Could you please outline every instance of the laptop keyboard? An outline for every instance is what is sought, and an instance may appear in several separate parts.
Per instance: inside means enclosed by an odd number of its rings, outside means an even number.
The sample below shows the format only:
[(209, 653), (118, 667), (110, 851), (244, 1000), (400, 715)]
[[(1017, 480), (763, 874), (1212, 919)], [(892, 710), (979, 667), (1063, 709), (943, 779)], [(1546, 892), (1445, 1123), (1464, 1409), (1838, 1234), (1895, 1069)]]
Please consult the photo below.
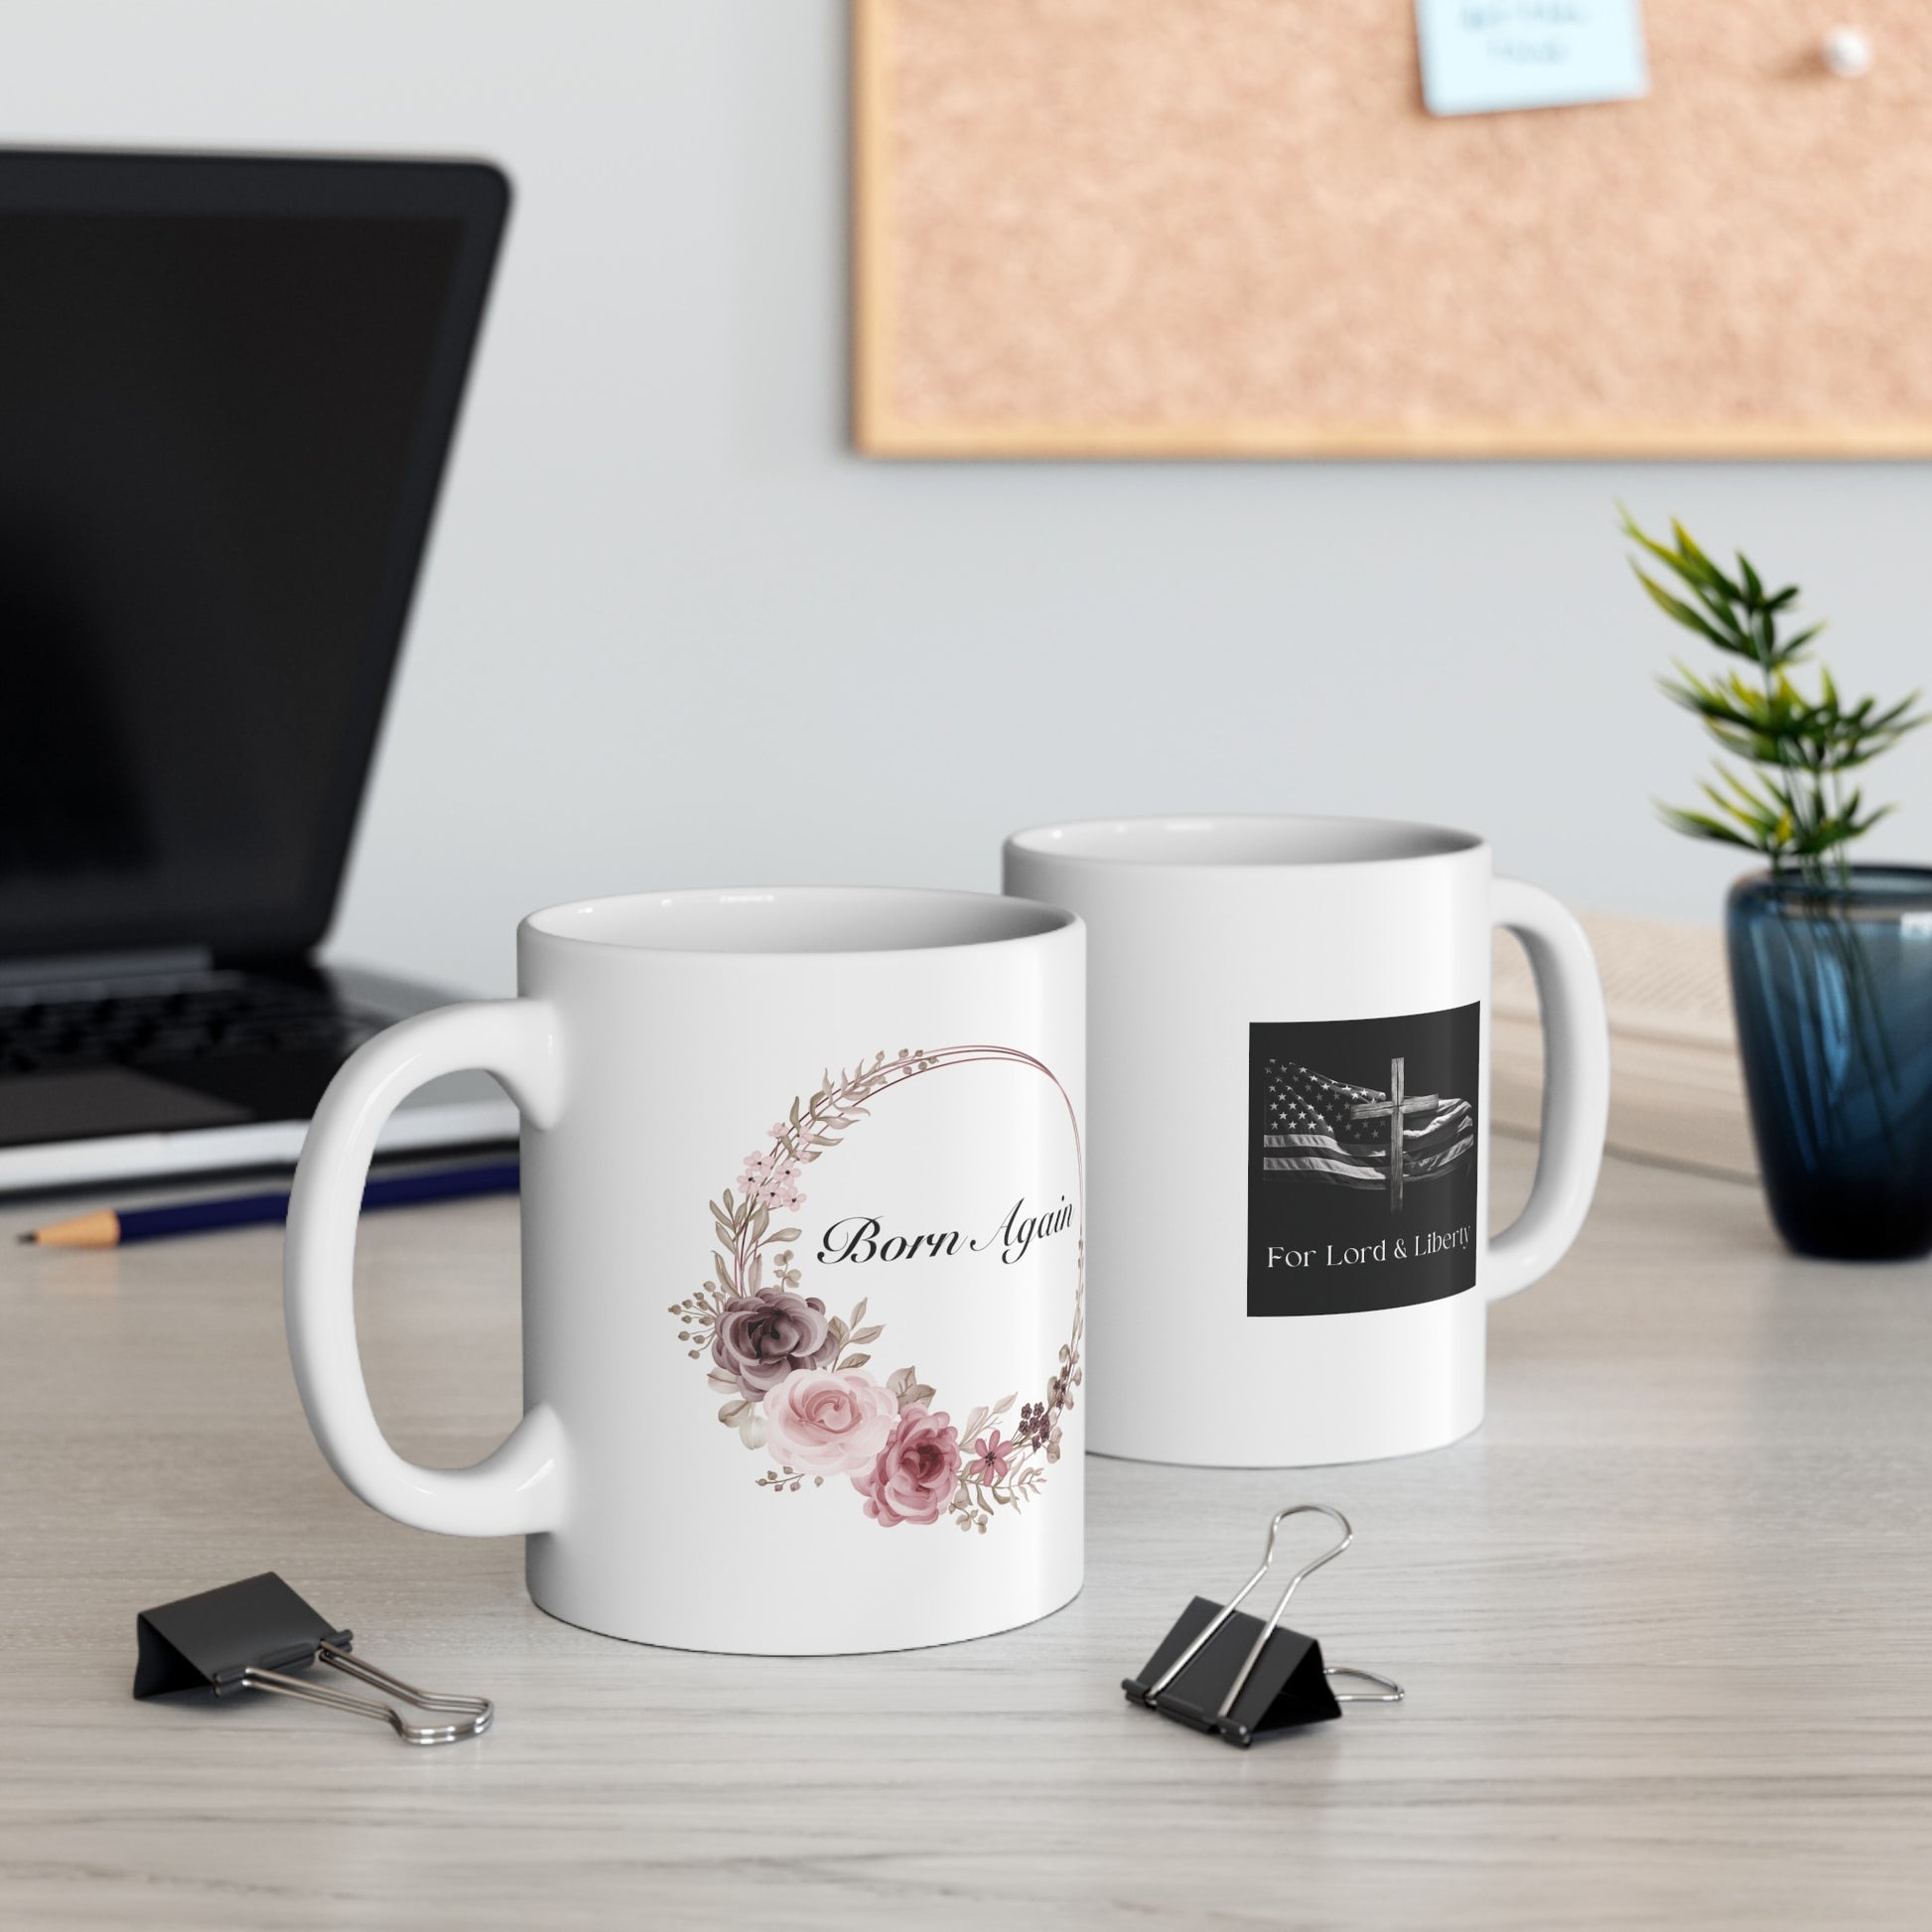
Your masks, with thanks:
[(62, 997), (18, 997), (0, 1004), (0, 1074), (70, 1070), (107, 1065), (133, 1066), (304, 1049), (327, 1049), (345, 1054), (382, 1029), (383, 1019), (347, 1008), (325, 989), (218, 972), (191, 981), (137, 990), (70, 992)]

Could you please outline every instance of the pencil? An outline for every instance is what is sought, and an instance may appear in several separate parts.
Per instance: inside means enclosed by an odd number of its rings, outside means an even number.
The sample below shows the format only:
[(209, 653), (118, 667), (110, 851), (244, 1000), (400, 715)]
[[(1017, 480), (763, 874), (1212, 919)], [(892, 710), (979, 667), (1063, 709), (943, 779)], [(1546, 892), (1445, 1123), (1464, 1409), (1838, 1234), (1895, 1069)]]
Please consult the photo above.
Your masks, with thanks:
[[(285, 1189), (142, 1208), (92, 1211), (19, 1235), (21, 1243), (71, 1248), (109, 1248), (147, 1240), (239, 1226), (280, 1223), (286, 1219), (290, 1195)], [(361, 1203), (363, 1211), (517, 1191), (520, 1164), (510, 1161), (374, 1177), (367, 1182)]]

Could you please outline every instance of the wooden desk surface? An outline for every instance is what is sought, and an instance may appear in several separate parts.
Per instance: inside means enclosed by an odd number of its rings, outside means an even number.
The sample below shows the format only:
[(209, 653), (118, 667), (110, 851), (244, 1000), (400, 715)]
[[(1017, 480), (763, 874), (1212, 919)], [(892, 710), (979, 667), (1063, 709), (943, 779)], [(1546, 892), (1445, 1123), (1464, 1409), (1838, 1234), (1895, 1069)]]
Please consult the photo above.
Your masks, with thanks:
[[(1495, 1311), (1488, 1425), (1474, 1440), (1428, 1457), (1304, 1474), (1092, 1467), (1089, 1585), (1072, 1607), (1021, 1633), (922, 1654), (800, 1662), (676, 1654), (598, 1639), (543, 1617), (522, 1593), (520, 1545), (436, 1538), (388, 1524), (340, 1488), (307, 1435), (283, 1350), (276, 1234), (252, 1231), (97, 1255), (0, 1249), (0, 1913), (6, 1926), (641, 1925), (1035, 1927), (1140, 1924), (1530, 1928), (1925, 1926), (1932, 1900), (1932, 1267), (1835, 1269), (1786, 1258), (1749, 1187), (1612, 1162), (1587, 1237), (1559, 1275)], [(1271, 1509), (1307, 1497), (1345, 1508), (1359, 1543), (1297, 1602), (1331, 1657), (1394, 1672), (1411, 1699), (1241, 1753), (1128, 1707), (1117, 1688), (1188, 1597), (1245, 1576)], [(364, 1225), (362, 1318), (378, 1412), (405, 1452), (456, 1463), (492, 1444), (517, 1409), (514, 1203), (493, 1201), (377, 1217)], [(265, 1567), (278, 1570), (407, 1679), (495, 1697), (499, 1727), (479, 1743), (421, 1752), (367, 1723), (265, 1697), (207, 1710), (130, 1701), (135, 1610)], [(1498, 1199), (1521, 1192), (1528, 1150), (1497, 1144)]]

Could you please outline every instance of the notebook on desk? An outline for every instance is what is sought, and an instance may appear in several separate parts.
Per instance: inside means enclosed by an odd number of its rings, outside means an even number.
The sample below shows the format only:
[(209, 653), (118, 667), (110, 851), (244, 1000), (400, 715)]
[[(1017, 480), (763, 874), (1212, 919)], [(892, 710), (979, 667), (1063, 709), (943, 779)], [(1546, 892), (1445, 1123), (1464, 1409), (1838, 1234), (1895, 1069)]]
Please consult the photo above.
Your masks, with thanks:
[[(293, 1161), (320, 1092), (347, 1052), (381, 1026), (451, 997), (393, 976), (320, 964), (490, 277), (508, 198), (502, 175), (485, 165), (0, 151), (0, 629), (9, 684), (0, 787), (0, 1190)], [(467, 1074), (425, 1089), (394, 1116), (386, 1147), (451, 1147), (512, 1135), (515, 1114), (486, 1077)]]
[[(1610, 1031), (1612, 1070), (1608, 1147), (1615, 1153), (1744, 1179), (1757, 1175), (1736, 1042), (1722, 934), (1717, 928), (1621, 915), (1582, 914), (1603, 980)], [(1541, 1122), (1543, 1039), (1533, 979), (1519, 944), (1499, 932), (1494, 951), (1491, 1120), (1500, 1130), (1535, 1137)]]

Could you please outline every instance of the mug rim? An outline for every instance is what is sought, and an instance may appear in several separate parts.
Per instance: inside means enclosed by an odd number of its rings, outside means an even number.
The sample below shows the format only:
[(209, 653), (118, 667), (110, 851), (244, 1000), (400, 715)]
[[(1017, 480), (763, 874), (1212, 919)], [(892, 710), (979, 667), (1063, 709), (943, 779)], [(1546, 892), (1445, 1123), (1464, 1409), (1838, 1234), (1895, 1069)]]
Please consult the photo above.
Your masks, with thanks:
[[(1461, 857), (1487, 850), (1487, 841), (1478, 834), (1427, 822), (1354, 815), (1214, 812), (1147, 814), (1048, 822), (1015, 831), (1005, 841), (1006, 853), (1070, 865), (1149, 872), (1297, 872), (1311, 869), (1380, 868)], [(1283, 848), (1271, 854), (1252, 850), (1273, 835)], [(1343, 848), (1327, 853), (1318, 848), (1324, 838)], [(1229, 851), (1236, 838), (1246, 840), (1248, 851)], [(1103, 850), (1107, 840), (1119, 840), (1121, 849)], [(1380, 841), (1387, 850), (1359, 849)], [(1190, 837), (1200, 837), (1203, 845), (1187, 846)]]
[[(680, 888), (594, 896), (538, 908), (519, 921), (518, 933), (580, 951), (710, 960), (855, 960), (971, 952), (1035, 943), (1077, 930), (1082, 922), (1074, 911), (1030, 898), (958, 889), (868, 885), (787, 885)], [(744, 907), (817, 908), (823, 918), (842, 902), (856, 915), (879, 920), (877, 941), (825, 945), (806, 943), (682, 943), (646, 936), (641, 926), (656, 913), (667, 918), (686, 907), (694, 914)], [(628, 930), (583, 930), (594, 921), (626, 917), (633, 922)], [(725, 911), (724, 918), (745, 917), (748, 940), (767, 923), (751, 924), (757, 913)], [(918, 937), (917, 914), (929, 915), (938, 936)], [(969, 930), (975, 920), (986, 930)]]

